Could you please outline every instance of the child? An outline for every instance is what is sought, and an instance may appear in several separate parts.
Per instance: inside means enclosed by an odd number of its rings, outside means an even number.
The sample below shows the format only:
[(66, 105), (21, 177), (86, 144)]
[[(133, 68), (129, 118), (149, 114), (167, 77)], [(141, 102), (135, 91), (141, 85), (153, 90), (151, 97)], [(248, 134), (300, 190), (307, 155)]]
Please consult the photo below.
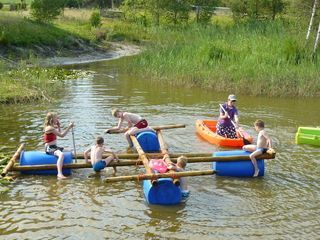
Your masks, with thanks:
[(253, 153), (250, 154), (250, 158), (254, 166), (254, 173), (253, 177), (257, 177), (259, 173), (259, 170), (256, 159), (257, 156), (262, 154), (268, 152), (269, 149), (271, 149), (272, 142), (269, 136), (265, 130), (264, 129), (264, 122), (261, 120), (256, 120), (254, 124), (255, 129), (258, 133), (257, 141), (257, 145), (247, 145), (243, 146), (243, 150), (248, 151)]
[[(184, 172), (187, 164), (187, 158), (184, 156), (179, 156), (177, 160), (177, 165), (171, 164), (168, 165), (168, 169), (170, 169), (174, 170), (178, 172)], [(189, 194), (187, 179), (185, 177), (181, 177), (180, 180), (180, 186), (182, 194), (183, 197), (187, 197)]]
[(153, 129), (148, 126), (148, 122), (140, 116), (139, 115), (127, 112), (123, 112), (118, 109), (113, 109), (112, 112), (112, 116), (116, 117), (114, 118), (119, 118), (118, 125), (115, 127), (110, 128), (104, 131), (107, 133), (111, 131), (109, 130), (120, 130), (123, 122), (125, 121), (128, 123), (128, 127), (126, 129), (125, 136), (127, 140), (129, 145), (128, 149), (132, 148), (133, 146), (132, 139), (131, 141), (130, 135), (135, 135), (138, 133), (149, 130), (154, 131)]
[[(99, 172), (107, 166), (112, 160), (116, 159), (116, 161), (119, 161), (118, 158), (115, 153), (111, 150), (104, 147), (104, 140), (102, 137), (98, 136), (96, 139), (96, 144), (85, 151), (84, 154), (85, 161), (88, 162), (89, 154), (90, 152), (90, 160), (94, 171)], [(113, 154), (104, 159), (103, 158), (103, 153), (106, 153), (105, 152)], [(116, 173), (116, 167), (114, 166), (113, 165), (114, 173)]]
[(63, 138), (74, 125), (75, 124), (71, 122), (67, 128), (62, 132), (61, 132), (59, 119), (56, 113), (52, 112), (48, 112), (46, 116), (44, 124), (44, 132), (45, 152), (48, 154), (53, 155), (58, 157), (57, 164), (57, 168), (58, 172), (57, 177), (59, 179), (63, 179), (68, 178), (63, 175), (62, 170), (63, 163), (64, 157), (63, 148), (57, 146), (57, 136), (58, 136)]

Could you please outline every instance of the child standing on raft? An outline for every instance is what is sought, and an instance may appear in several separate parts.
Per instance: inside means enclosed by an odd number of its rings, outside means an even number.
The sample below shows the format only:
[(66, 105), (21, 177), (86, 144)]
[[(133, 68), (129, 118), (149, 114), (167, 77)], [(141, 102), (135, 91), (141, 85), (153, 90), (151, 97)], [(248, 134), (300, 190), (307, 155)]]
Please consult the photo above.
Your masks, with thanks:
[(112, 116), (119, 119), (118, 124), (116, 127), (108, 128), (110, 129), (105, 130), (105, 133), (108, 133), (113, 130), (120, 130), (124, 121), (127, 122), (128, 126), (127, 126), (125, 134), (124, 134), (127, 140), (129, 145), (129, 149), (133, 147), (133, 144), (130, 137), (131, 135), (135, 135), (138, 133), (145, 131), (154, 131), (153, 129), (148, 126), (148, 122), (140, 116), (139, 115), (128, 112), (124, 112), (119, 110), (120, 109), (113, 109), (112, 112)]
[(272, 141), (268, 134), (267, 133), (264, 128), (264, 122), (261, 120), (256, 120), (254, 124), (255, 129), (258, 133), (257, 141), (257, 145), (249, 144), (251, 145), (245, 145), (243, 146), (243, 150), (248, 151), (253, 153), (250, 154), (250, 158), (254, 167), (254, 173), (253, 177), (257, 177), (259, 174), (259, 169), (257, 164), (256, 157), (262, 154), (270, 151), (272, 146)]
[[(88, 162), (89, 156), (89, 152), (90, 154), (90, 161), (95, 172), (99, 172), (107, 166), (110, 162), (114, 160), (119, 161), (119, 160), (115, 153), (110, 149), (105, 148), (104, 145), (104, 139), (100, 136), (96, 138), (96, 140), (95, 145), (84, 151), (84, 157), (86, 162)], [(112, 154), (105, 159), (103, 159), (103, 153), (110, 153)], [(116, 173), (116, 167), (114, 166), (113, 165), (114, 173)]]
[(45, 152), (48, 154), (53, 155), (58, 157), (57, 164), (57, 172), (58, 170), (57, 178), (59, 179), (63, 179), (68, 178), (62, 174), (62, 169), (64, 157), (63, 148), (57, 146), (57, 136), (61, 137), (63, 138), (69, 131), (74, 125), (75, 124), (71, 121), (69, 125), (62, 133), (61, 131), (59, 119), (57, 114), (53, 112), (49, 112), (46, 116), (44, 124), (44, 132)]

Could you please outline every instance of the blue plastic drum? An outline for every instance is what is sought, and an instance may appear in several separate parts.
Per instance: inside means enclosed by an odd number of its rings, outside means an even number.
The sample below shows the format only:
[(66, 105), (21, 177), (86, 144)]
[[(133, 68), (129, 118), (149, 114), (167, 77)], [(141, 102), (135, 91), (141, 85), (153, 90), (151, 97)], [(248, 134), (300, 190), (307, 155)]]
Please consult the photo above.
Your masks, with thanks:
[[(252, 177), (254, 173), (254, 168), (252, 163), (249, 159), (248, 161), (243, 161), (221, 162), (213, 162), (213, 170), (216, 170), (218, 176), (244, 177)], [(212, 155), (214, 156), (249, 156), (251, 152), (247, 152), (242, 150), (236, 150), (232, 151), (227, 151), (216, 152)], [(258, 167), (260, 171), (258, 176), (264, 176), (265, 167), (264, 166), (264, 161), (262, 158), (261, 160), (257, 160)]]
[(146, 131), (144, 132), (138, 133), (136, 137), (140, 145), (144, 151), (145, 152), (159, 152), (160, 150), (160, 146), (157, 135), (154, 132), (150, 131)]
[[(56, 164), (58, 158), (55, 156), (44, 153), (46, 152), (34, 151), (23, 151), (20, 156), (20, 164), (21, 166), (28, 165), (39, 165), (52, 164)], [(22, 171), (20, 172), (24, 174), (45, 175), (57, 175), (57, 171), (56, 169), (54, 170), (32, 170)], [(72, 153), (70, 152), (64, 152), (64, 164), (69, 164), (73, 162)], [(63, 174), (66, 175), (70, 175), (71, 173), (71, 169), (63, 169)]]
[(180, 203), (182, 199), (182, 195), (180, 187), (173, 184), (173, 180), (170, 178), (162, 178), (158, 180), (156, 187), (152, 185), (150, 180), (144, 180), (143, 182), (143, 186), (144, 194), (146, 199), (149, 204), (162, 205), (173, 205), (178, 204)]

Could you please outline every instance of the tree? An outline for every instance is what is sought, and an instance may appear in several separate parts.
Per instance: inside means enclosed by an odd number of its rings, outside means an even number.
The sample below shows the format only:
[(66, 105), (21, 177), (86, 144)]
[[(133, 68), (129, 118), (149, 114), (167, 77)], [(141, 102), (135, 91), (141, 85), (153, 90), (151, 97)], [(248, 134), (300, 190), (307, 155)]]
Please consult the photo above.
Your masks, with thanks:
[(208, 23), (210, 20), (212, 16), (214, 9), (219, 3), (221, 1), (217, 0), (193, 0), (192, 4), (196, 7), (196, 21), (199, 23)]
[(49, 0), (34, 0), (31, 4), (31, 14), (37, 21), (44, 22), (49, 22), (56, 18), (56, 17), (60, 15), (64, 7), (65, 1), (63, 0), (53, 0), (55, 1)]

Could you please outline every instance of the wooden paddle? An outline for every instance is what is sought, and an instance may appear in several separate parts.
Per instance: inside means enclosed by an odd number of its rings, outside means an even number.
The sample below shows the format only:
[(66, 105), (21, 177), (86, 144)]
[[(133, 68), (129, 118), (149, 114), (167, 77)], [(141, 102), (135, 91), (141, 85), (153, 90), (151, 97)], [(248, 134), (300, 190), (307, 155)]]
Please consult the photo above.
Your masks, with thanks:
[[(235, 128), (236, 130), (239, 134), (243, 140), (244, 141), (244, 145), (247, 145), (252, 143), (248, 140), (249, 139), (244, 138), (243, 134), (241, 132), (237, 127), (233, 120), (231, 119), (229, 115), (228, 116), (228, 117)], [(222, 105), (223, 104), (219, 104), (220, 108), (226, 113), (228, 114), (227, 112)]]

